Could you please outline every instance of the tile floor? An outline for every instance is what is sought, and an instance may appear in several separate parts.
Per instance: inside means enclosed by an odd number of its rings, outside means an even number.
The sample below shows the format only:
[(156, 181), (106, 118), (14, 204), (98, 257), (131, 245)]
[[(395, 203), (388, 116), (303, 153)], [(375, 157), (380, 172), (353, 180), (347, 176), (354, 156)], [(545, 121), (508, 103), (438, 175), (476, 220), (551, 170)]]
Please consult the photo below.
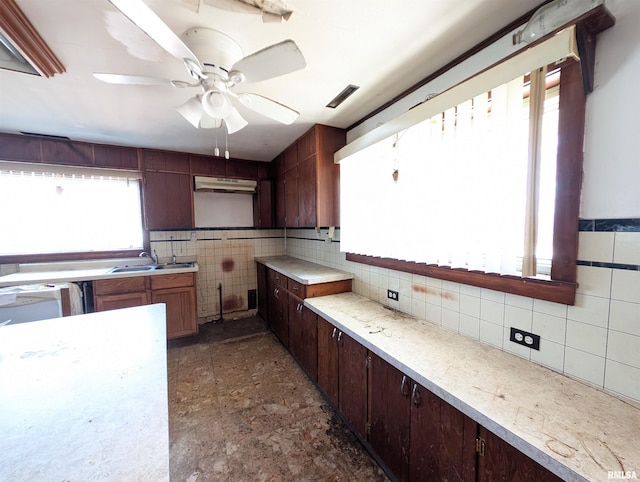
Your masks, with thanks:
[(203, 325), (198, 340), (170, 342), (168, 354), (170, 430), (171, 481), (222, 481), (226, 482), (257, 481), (389, 481), (386, 476), (336, 414), (286, 350), (268, 330), (261, 318), (253, 318)]

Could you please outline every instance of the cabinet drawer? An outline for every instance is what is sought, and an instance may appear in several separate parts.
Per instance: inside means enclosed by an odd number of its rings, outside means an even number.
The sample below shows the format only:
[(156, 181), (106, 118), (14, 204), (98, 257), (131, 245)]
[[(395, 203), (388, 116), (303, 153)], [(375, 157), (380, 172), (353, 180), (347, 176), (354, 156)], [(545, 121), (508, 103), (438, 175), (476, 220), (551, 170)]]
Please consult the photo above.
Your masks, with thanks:
[(290, 278), (288, 280), (288, 290), (293, 294), (298, 297), (302, 299), (306, 299), (306, 286)]
[(284, 275), (274, 270), (270, 270), (269, 273), (269, 278), (271, 282), (278, 286), (282, 288), (287, 289), (288, 285), (287, 282), (288, 278)]
[(151, 289), (153, 290), (191, 286), (195, 285), (195, 274), (191, 272), (187, 273), (182, 273), (166, 275), (159, 275), (150, 277), (151, 283)]
[(145, 291), (146, 287), (145, 277), (142, 276), (138, 277), (131, 277), (100, 280), (96, 280), (93, 282), (94, 294), (99, 295), (121, 293), (125, 293)]

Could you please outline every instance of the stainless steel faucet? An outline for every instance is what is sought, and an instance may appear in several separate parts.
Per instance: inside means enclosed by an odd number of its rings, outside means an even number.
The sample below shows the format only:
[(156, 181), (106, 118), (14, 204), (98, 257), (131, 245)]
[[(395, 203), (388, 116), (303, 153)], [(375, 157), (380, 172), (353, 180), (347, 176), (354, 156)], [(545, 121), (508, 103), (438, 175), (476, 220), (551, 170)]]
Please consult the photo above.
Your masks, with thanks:
[(153, 264), (157, 264), (157, 257), (154, 258), (154, 256), (147, 252), (144, 252), (144, 251), (139, 254), (139, 257), (149, 257), (151, 260)]
[(171, 249), (172, 263), (175, 264), (176, 264), (176, 256), (174, 252), (173, 237), (174, 236), (170, 236), (170, 243)]

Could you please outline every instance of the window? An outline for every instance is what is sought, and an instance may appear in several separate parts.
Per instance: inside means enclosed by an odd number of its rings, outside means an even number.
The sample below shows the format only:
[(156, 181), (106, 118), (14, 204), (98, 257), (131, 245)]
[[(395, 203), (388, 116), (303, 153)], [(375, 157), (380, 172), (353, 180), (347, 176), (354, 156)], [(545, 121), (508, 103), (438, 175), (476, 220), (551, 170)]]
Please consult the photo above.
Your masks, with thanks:
[[(341, 244), (349, 260), (572, 305), (575, 297), (575, 267), (585, 105), (580, 62), (566, 61), (560, 70), (559, 86), (547, 87), (540, 149), (542, 153), (538, 243), (533, 248), (546, 279), (523, 277), (520, 272), (523, 258), (523, 230), (527, 188), (527, 125), (520, 123), (516, 110), (504, 115), (494, 110), (502, 93), (494, 97), (494, 89), (484, 95), (461, 98), (450, 108), (431, 114), (427, 119), (384, 139), (373, 142), (357, 139), (358, 145), (341, 156), (341, 195), (343, 207), (352, 213), (342, 211)], [(500, 85), (499, 90), (514, 91), (506, 94), (521, 111), (529, 106), (522, 79)], [(508, 118), (497, 137), (492, 129), (479, 135), (468, 127), (476, 123), (494, 125), (494, 114)], [(367, 180), (382, 164), (387, 173), (374, 182)], [(429, 157), (431, 165), (415, 162), (420, 155)], [(447, 136), (456, 141), (453, 148), (444, 148)], [(366, 238), (354, 240), (352, 233), (366, 233)], [(444, 161), (445, 151), (457, 161)], [(352, 159), (361, 166), (352, 170), (350, 165)], [(398, 123), (409, 122), (410, 111)], [(424, 147), (426, 138), (436, 141)], [(488, 163), (477, 164), (480, 156)], [(397, 169), (398, 182), (392, 180)], [(362, 165), (368, 150), (369, 159)], [(405, 188), (398, 189), (403, 179)], [(384, 188), (375, 182), (385, 182)]]
[(140, 184), (137, 173), (74, 169), (58, 169), (52, 166), (38, 166), (23, 164), (0, 163), (0, 204), (4, 207), (0, 212), (0, 224), (2, 231), (0, 238), (0, 257), (49, 253), (71, 253), (128, 250), (141, 250), (143, 246), (143, 235)]

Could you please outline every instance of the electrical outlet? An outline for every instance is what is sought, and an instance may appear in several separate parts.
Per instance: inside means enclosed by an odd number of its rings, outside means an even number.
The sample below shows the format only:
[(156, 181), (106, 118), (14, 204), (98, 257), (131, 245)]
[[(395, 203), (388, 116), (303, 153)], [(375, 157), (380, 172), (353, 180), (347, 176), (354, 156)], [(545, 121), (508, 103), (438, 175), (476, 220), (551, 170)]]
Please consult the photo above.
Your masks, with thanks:
[(387, 298), (395, 301), (399, 301), (399, 295), (398, 291), (391, 290), (387, 290)]
[(536, 350), (540, 350), (540, 336), (535, 334), (511, 327), (510, 330), (510, 341)]

